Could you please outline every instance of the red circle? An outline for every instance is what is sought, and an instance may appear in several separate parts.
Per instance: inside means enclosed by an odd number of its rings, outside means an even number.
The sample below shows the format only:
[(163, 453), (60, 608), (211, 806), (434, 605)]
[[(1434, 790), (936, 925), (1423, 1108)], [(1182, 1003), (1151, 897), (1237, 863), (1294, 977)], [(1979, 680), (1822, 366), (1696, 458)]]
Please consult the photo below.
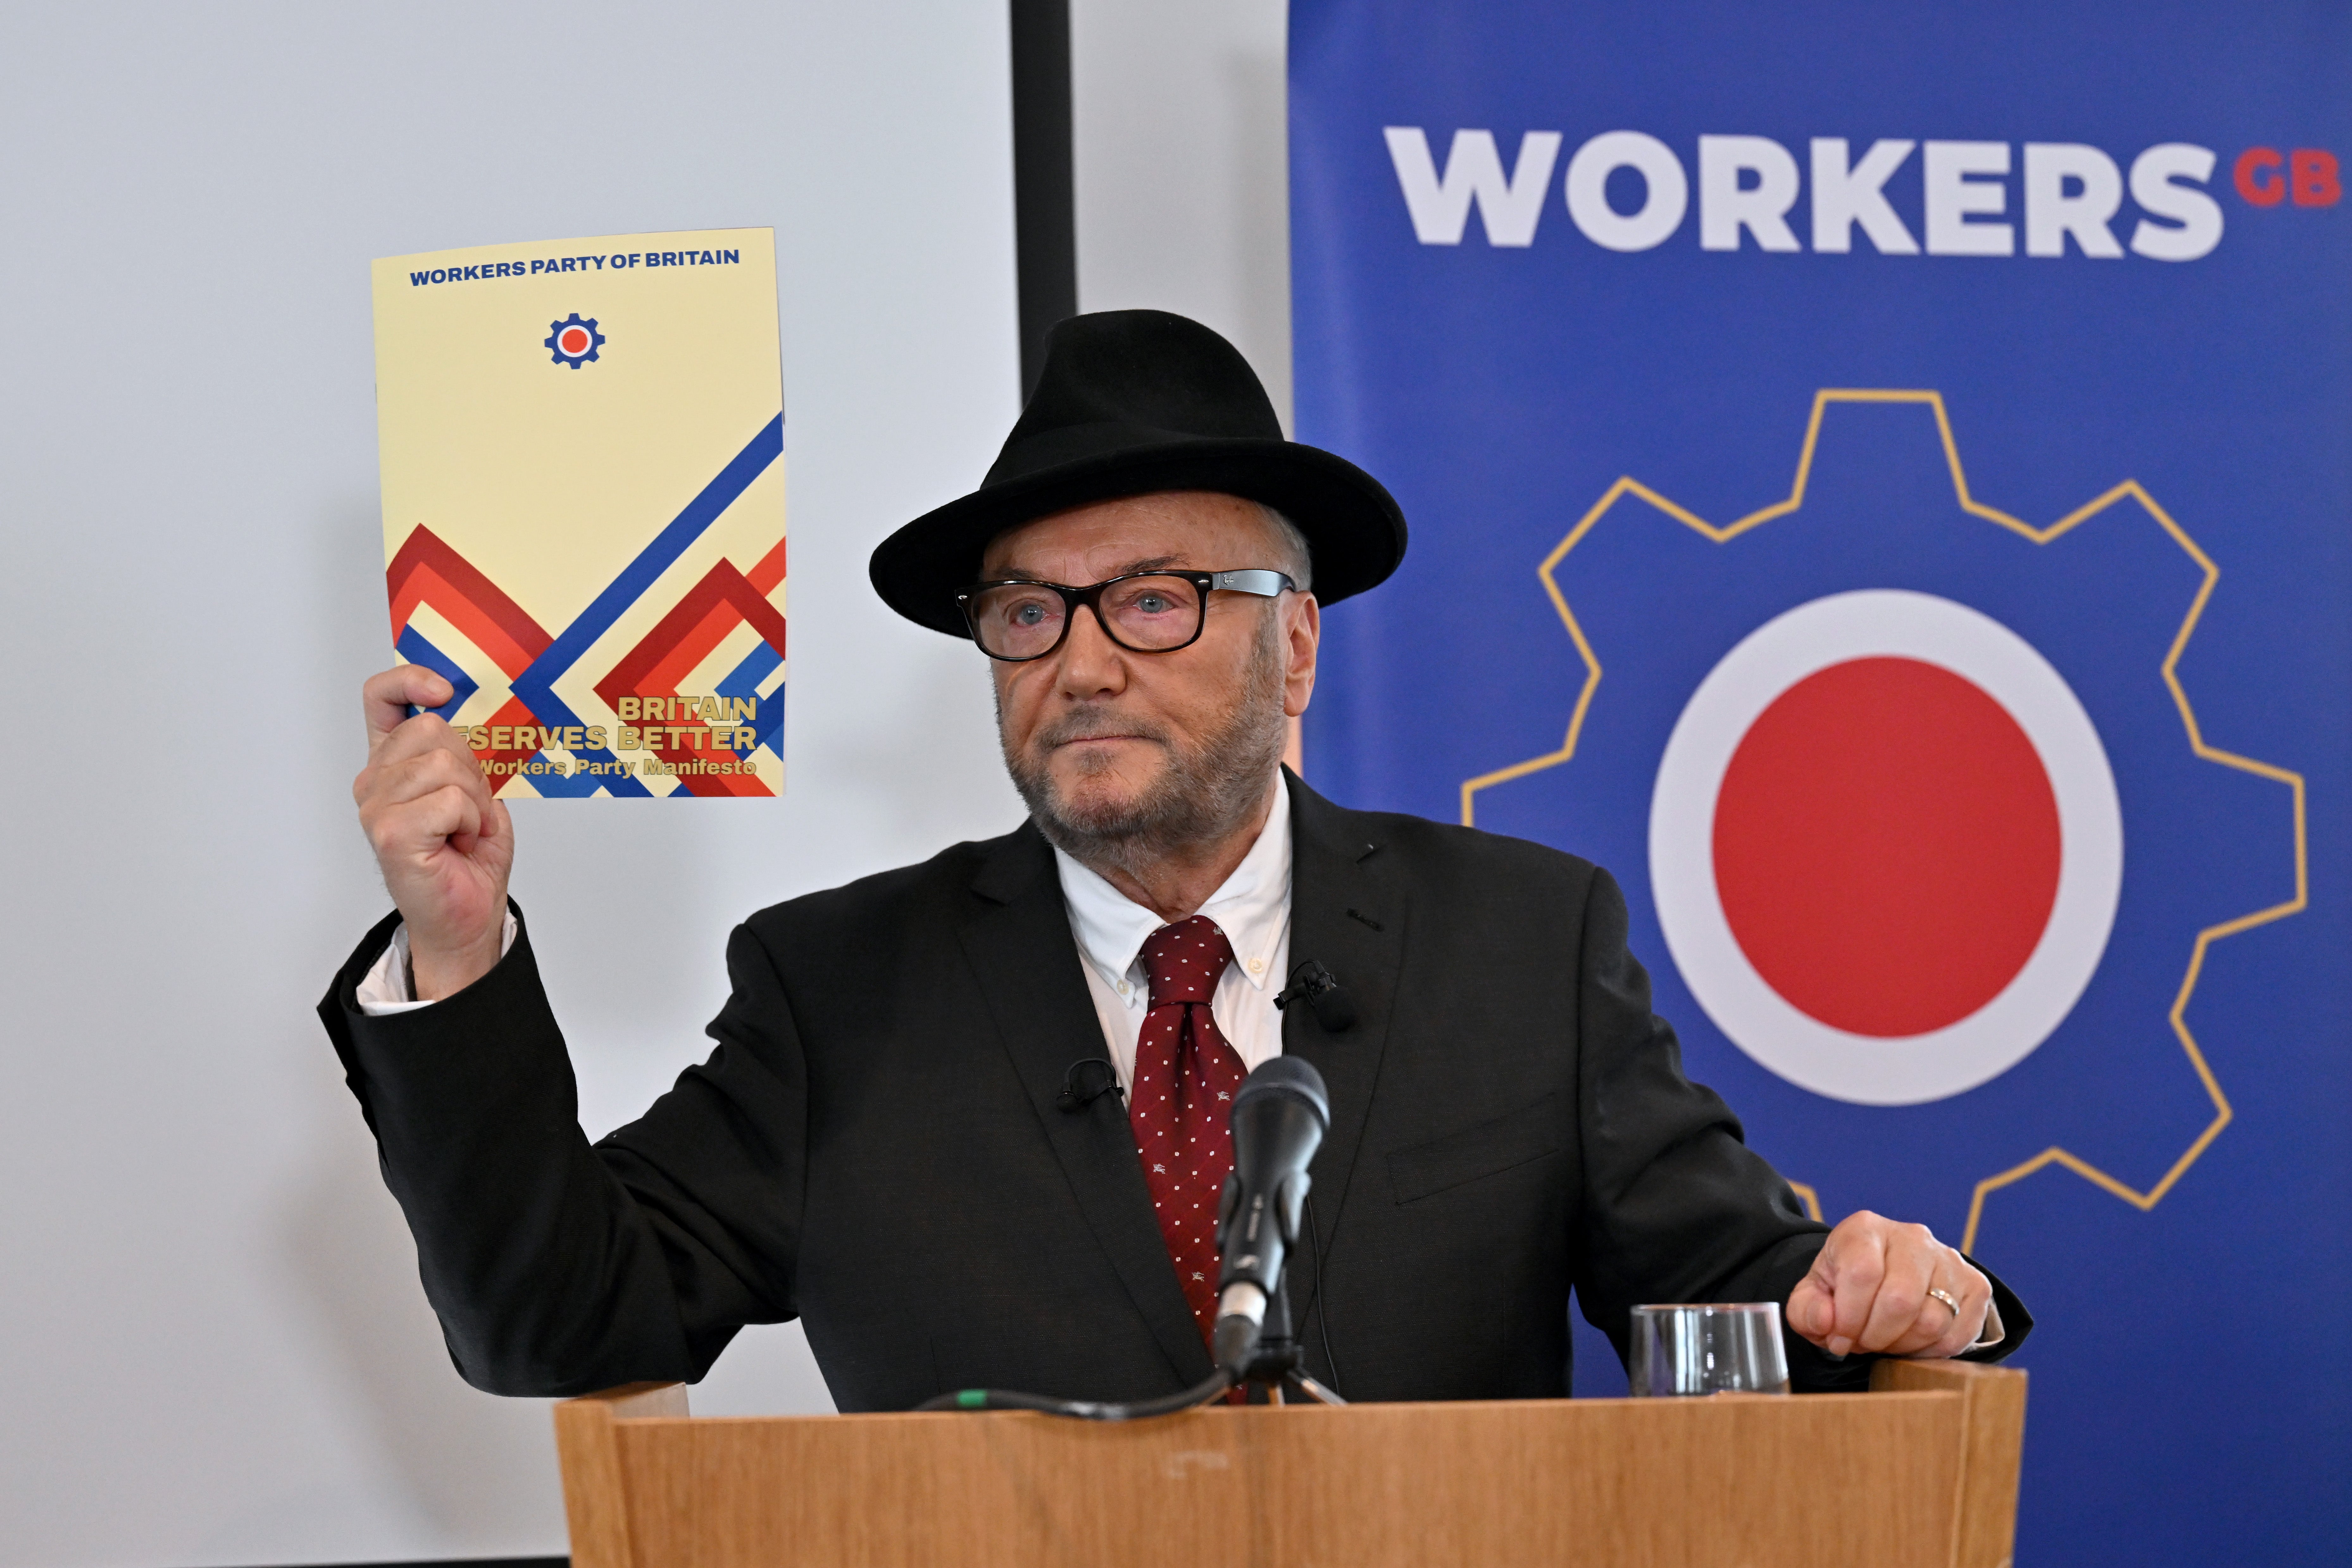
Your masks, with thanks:
[(590, 346), (590, 335), (583, 329), (576, 326), (564, 329), (559, 338), (559, 345), (566, 355), (578, 355), (585, 351)]
[(2061, 862), (2061, 828), (2050, 779), (2027, 735), (1996, 699), (1957, 674), (1915, 659), (1874, 656), (1831, 665), (1792, 685), (1764, 709), (1742, 738), (1722, 779), (1712, 831), (1715, 878), (1727, 922), (1748, 961), (1782, 998), (1822, 1023), (1856, 1034), (1890, 1039), (1921, 1034), (1959, 1021), (1992, 999), (2019, 974), (2038, 945), (2054, 904)]

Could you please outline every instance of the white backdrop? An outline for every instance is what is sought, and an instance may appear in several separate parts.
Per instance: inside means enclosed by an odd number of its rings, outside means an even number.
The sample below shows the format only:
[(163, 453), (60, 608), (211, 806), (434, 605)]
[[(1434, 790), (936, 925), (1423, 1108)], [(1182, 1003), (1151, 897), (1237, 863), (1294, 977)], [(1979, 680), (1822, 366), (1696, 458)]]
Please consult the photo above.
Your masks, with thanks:
[(1287, 428), (1291, 411), (1286, 159), (1286, 0), (1071, 0), (1074, 147), (1080, 305), (1087, 310), (1148, 307), (1175, 310), (1208, 323), (1234, 341), (1258, 371)]
[[(5, 778), (5, 1033), (0, 1054), (0, 1348), (10, 1406), (0, 1430), (0, 1564), (186, 1566), (561, 1552), (560, 1506), (544, 1404), (476, 1395), (452, 1373), (416, 1282), (413, 1251), (310, 1007), (351, 944), (384, 908), (346, 793), (362, 755), (355, 686), (388, 657), (375, 476), (367, 264), (372, 256), (478, 243), (716, 225), (773, 225), (782, 263), (793, 569), (787, 801), (521, 805), (517, 883), (580, 1068), (589, 1131), (629, 1118), (702, 1049), (698, 1030), (722, 998), (724, 931), (755, 906), (1009, 827), (1020, 812), (996, 763), (982, 671), (968, 648), (897, 622), (866, 588), (865, 555), (884, 531), (977, 479), (1016, 408), (1006, 19), (1002, 3), (411, 4), (16, 7), (0, 68), (0, 487), (6, 507), (0, 633), (15, 743)], [(828, 1408), (796, 1329), (747, 1333), (695, 1397), (701, 1410)]]

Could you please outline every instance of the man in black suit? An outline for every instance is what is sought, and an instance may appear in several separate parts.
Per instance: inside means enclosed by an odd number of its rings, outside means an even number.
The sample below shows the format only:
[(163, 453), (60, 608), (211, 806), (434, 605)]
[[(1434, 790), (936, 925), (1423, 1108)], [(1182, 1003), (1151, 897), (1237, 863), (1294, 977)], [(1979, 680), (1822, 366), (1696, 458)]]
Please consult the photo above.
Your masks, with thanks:
[[(578, 1128), (571, 1069), (508, 887), (513, 827), (457, 735), (407, 708), (447, 700), (440, 676), (404, 665), (366, 684), (372, 755), (353, 790), (397, 910), (360, 946), (320, 1007), (417, 1240), (424, 1281), (462, 1375), (494, 1392), (562, 1396), (635, 1380), (699, 1378), (741, 1324), (799, 1318), (843, 1409), (899, 1409), (960, 1385), (1129, 1400), (1167, 1395), (1205, 1380), (1216, 1260), (1205, 1217), (1232, 1161), (1222, 1110), (1247, 1068), (1278, 1052), (1310, 1060), (1330, 1085), (1331, 1126), (1311, 1169), (1318, 1225), (1290, 1272), (1312, 1374), (1358, 1400), (1560, 1396), (1568, 1386), (1570, 1288), (1622, 1353), (1629, 1307), (1644, 1301), (1780, 1301), (1799, 1387), (1853, 1386), (1871, 1355), (2006, 1354), (2030, 1324), (2017, 1301), (1926, 1229), (1858, 1213), (1832, 1230), (1809, 1220), (1715, 1094), (1688, 1082), (1626, 943), (1625, 903), (1606, 872), (1541, 845), (1328, 803), (1279, 766), (1286, 720), (1308, 704), (1322, 605), (1380, 583), (1402, 557), (1404, 520), (1377, 482), (1333, 455), (1286, 442), (1247, 364), (1206, 328), (1152, 311), (1066, 322), (1031, 401), (982, 489), (900, 529), (874, 556), (876, 588), (909, 620), (973, 640), (992, 663), (1004, 755), (1032, 817), (1010, 835), (760, 912), (733, 933), (717, 1050), (639, 1120), (591, 1147)], [(1283, 979), (1314, 962), (1345, 988), (1354, 1019), (1279, 1006)], [(1124, 1093), (1068, 1094), (1074, 1065), (1091, 1060)]]

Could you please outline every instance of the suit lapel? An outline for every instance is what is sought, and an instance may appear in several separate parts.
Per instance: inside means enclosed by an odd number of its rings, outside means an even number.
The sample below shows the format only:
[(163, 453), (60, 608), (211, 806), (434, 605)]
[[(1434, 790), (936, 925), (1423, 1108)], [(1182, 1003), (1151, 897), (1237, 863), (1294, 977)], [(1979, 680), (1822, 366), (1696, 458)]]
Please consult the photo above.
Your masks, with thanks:
[[(1332, 1125), (1310, 1169), (1322, 1248), (1315, 1280), (1319, 1281), (1345, 1216), (1394, 1006), (1408, 909), (1402, 891), (1375, 873), (1380, 848), (1371, 818), (1339, 809), (1309, 790), (1293, 775), (1287, 780), (1293, 804), (1293, 861), (1289, 963), (1318, 960), (1329, 969), (1357, 1005), (1358, 1021), (1345, 1031), (1327, 1033), (1303, 1002), (1286, 1009), (1283, 1028), (1284, 1051), (1311, 1062), (1323, 1076), (1331, 1099)], [(1302, 1324), (1307, 1291), (1294, 1289), (1293, 1299)]]
[(1108, 1094), (1076, 1113), (1065, 1113), (1057, 1102), (1070, 1064), (1106, 1054), (1106, 1044), (1082, 971), (1049, 845), (1031, 824), (1001, 841), (972, 882), (978, 910), (959, 933), (1001, 1040), (1029, 1094), (1036, 1116), (1066, 1176), (1079, 1207), (1180, 1380), (1188, 1385), (1206, 1378), (1213, 1369), (1153, 1217), (1151, 1200), (1121, 1099)]

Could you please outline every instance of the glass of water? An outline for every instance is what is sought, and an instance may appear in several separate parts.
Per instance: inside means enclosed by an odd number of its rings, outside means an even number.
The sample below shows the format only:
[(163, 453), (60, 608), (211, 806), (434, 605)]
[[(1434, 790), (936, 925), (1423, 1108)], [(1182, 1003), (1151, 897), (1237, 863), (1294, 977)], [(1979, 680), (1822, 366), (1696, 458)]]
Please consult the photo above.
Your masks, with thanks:
[(1634, 1396), (1702, 1396), (1721, 1393), (1787, 1394), (1790, 1388), (1778, 1302), (1640, 1305), (1632, 1309), (1629, 1382)]

